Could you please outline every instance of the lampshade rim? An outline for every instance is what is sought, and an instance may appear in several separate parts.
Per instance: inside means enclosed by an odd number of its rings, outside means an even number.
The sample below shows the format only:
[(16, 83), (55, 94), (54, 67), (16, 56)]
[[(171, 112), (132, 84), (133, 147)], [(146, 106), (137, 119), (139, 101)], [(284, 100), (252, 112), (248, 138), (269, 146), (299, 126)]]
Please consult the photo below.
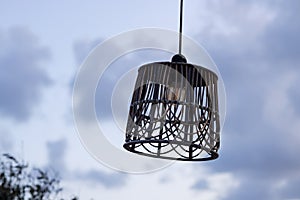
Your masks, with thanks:
[(138, 70), (142, 69), (142, 68), (157, 64), (160, 65), (165, 65), (169, 66), (173, 64), (185, 65), (188, 66), (196, 68), (198, 70), (204, 70), (210, 73), (218, 80), (218, 74), (213, 71), (207, 68), (202, 66), (189, 63), (175, 62), (164, 61), (160, 61), (158, 62), (154, 62), (141, 65)]
[[(177, 157), (173, 157), (161, 155), (153, 154), (149, 153), (145, 153), (140, 151), (135, 150), (135, 149), (130, 147), (130, 145), (145, 143), (172, 143), (176, 144), (178, 142), (174, 141), (158, 140), (141, 140), (139, 141), (127, 141), (123, 146), (123, 148), (130, 152), (145, 156), (156, 158), (166, 159), (169, 160), (188, 161), (205, 161), (217, 159), (219, 156), (219, 154), (215, 151), (212, 150), (208, 153), (205, 149), (204, 147), (200, 147), (205, 151), (206, 151), (209, 156), (205, 157), (193, 158), (186, 158), (188, 157), (183, 158)], [(198, 145), (192, 144), (192, 146), (200, 146)]]

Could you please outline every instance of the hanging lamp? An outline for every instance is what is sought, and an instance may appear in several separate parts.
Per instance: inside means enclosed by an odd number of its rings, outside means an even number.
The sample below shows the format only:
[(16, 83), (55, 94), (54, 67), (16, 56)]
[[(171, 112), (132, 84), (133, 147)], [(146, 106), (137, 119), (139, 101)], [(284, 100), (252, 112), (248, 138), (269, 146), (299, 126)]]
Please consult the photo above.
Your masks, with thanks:
[(134, 90), (130, 106), (126, 130), (125, 143), (123, 146), (128, 151), (142, 155), (158, 158), (188, 161), (199, 161), (210, 160), (218, 158), (218, 152), (220, 144), (220, 126), (218, 96), (218, 78), (216, 74), (209, 69), (193, 64), (188, 63), (186, 58), (182, 54), (182, 29), (183, 7), (183, 0), (180, 0), (179, 50), (179, 53), (173, 56), (170, 62), (156, 62), (144, 65), (139, 68)]

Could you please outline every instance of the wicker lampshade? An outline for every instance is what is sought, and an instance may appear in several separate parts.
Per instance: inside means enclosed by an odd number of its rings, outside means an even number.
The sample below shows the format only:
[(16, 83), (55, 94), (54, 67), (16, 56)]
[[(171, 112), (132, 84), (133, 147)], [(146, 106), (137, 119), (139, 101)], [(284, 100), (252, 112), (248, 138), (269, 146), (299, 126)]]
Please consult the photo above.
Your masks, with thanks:
[(203, 67), (187, 63), (185, 58), (180, 55), (175, 55), (171, 62), (157, 62), (144, 65), (139, 68), (135, 88), (133, 94), (127, 123), (125, 144), (123, 146), (126, 150), (143, 155), (147, 156), (167, 159), (196, 161), (216, 159), (218, 156), (218, 151), (220, 144), (220, 127), (218, 105), (218, 78), (215, 73)]

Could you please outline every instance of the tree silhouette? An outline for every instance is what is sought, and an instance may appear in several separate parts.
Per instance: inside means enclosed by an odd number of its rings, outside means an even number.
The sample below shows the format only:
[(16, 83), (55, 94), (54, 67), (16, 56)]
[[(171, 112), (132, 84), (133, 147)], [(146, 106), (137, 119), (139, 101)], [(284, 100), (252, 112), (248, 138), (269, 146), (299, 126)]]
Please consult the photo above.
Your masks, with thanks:
[[(20, 162), (12, 156), (8, 154), (3, 154), (0, 161), (0, 199), (7, 200), (42, 200), (57, 199), (57, 195), (63, 190), (59, 185), (60, 181), (57, 177), (53, 177), (46, 171), (35, 168), (30, 168), (26, 163)], [(73, 200), (77, 200), (77, 196), (71, 199)]]

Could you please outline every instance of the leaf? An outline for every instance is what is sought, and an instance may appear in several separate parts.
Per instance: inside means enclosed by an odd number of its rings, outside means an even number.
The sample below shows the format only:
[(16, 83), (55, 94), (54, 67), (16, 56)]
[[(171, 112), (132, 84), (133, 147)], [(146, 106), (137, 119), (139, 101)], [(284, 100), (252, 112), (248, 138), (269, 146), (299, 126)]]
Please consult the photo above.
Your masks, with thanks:
[(18, 162), (14, 157), (9, 154), (6, 153), (2, 155), (10, 160), (14, 161), (15, 163), (19, 163)]

